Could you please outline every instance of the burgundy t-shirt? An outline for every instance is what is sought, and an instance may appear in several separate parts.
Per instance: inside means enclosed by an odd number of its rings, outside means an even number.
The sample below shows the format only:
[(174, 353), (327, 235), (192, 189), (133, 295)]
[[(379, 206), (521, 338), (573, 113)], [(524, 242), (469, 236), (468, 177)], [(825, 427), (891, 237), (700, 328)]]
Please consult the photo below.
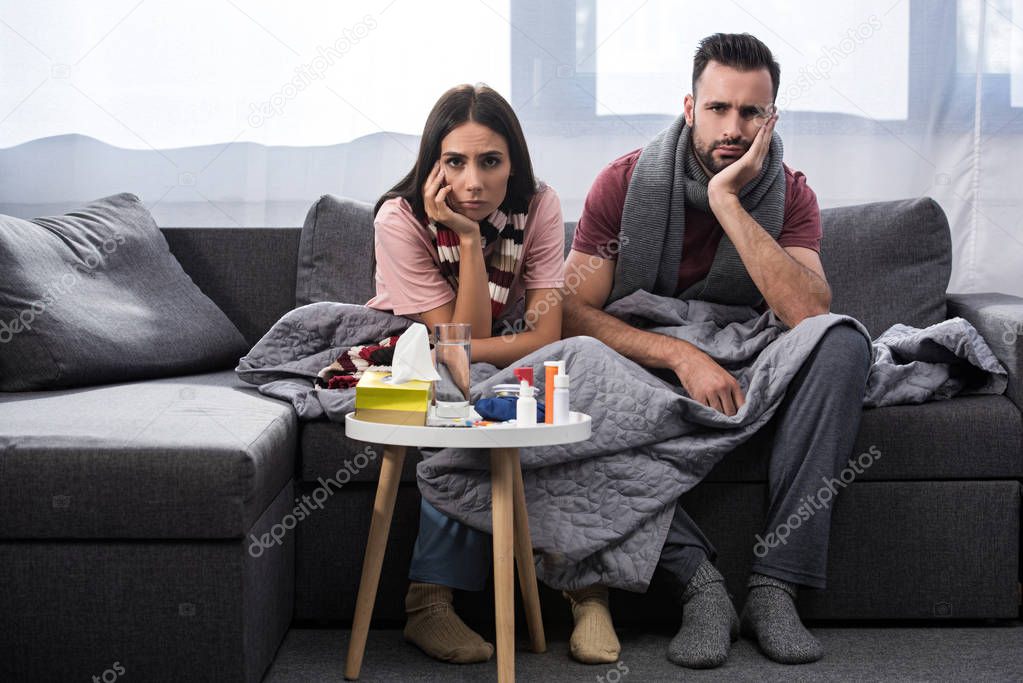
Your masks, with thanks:
[[(624, 204), (629, 183), (642, 149), (637, 149), (608, 164), (595, 179), (585, 201), (583, 210), (574, 234), (572, 249), (590, 255), (614, 259), (616, 251), (608, 247), (619, 235)], [(806, 247), (819, 253), (822, 235), (819, 209), (815, 193), (806, 183), (805, 175), (784, 165), (786, 185), (785, 209), (782, 229), (776, 241), (783, 247)], [(685, 216), (685, 228), (682, 257), (676, 294), (703, 279), (709, 271), (719, 242), (724, 233), (714, 214), (687, 206)]]

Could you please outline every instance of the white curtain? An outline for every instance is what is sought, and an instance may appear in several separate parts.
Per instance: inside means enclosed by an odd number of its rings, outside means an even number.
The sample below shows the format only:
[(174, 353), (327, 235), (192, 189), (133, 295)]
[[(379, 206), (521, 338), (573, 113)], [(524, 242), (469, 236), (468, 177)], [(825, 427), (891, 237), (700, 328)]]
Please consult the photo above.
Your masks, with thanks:
[(327, 192), (372, 201), (410, 167), (428, 109), (444, 89), (460, 82), (485, 82), (508, 96), (524, 123), (537, 173), (560, 191), (567, 220), (576, 220), (590, 183), (606, 162), (644, 144), (680, 111), (683, 96), (691, 89), (691, 58), (698, 39), (711, 33), (749, 31), (770, 45), (782, 67), (779, 123), (788, 165), (805, 172), (823, 207), (928, 195), (940, 202), (952, 225), (954, 256), (951, 290), (1023, 293), (1023, 195), (1016, 170), (1023, 151), (1023, 0), (851, 0), (836, 2), (738, 0), (713, 4), (672, 0), (455, 0), (438, 4), (403, 0), (279, 3), (233, 0), (80, 3), (0, 1), (0, 212), (24, 217), (59, 212), (99, 196), (128, 190), (142, 196), (162, 226), (295, 226), (316, 197)]

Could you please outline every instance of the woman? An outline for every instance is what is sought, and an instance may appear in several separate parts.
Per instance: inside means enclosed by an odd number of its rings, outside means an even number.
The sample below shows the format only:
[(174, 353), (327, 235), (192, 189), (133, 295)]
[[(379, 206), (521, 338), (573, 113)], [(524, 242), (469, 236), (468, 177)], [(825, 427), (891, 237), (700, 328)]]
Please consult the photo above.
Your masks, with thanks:
[[(535, 180), (522, 129), (508, 102), (487, 86), (459, 85), (442, 95), (427, 118), (414, 168), (377, 202), (375, 212), (376, 295), (366, 306), (417, 319), (431, 328), (438, 323), (458, 322), (471, 325), (472, 359), (503, 367), (561, 337), (560, 289), (563, 285), (564, 229), (559, 199), (553, 189)], [(424, 500), (421, 508), (420, 527), (410, 571), (405, 637), (435, 659), (459, 663), (487, 661), (494, 647), (465, 625), (452, 608), (452, 589), (483, 590), (490, 566), (490, 536), (445, 517)], [(577, 623), (572, 638), (572, 654), (581, 661), (601, 662), (616, 661), (620, 649), (610, 619), (605, 588), (592, 587), (567, 594)], [(496, 335), (499, 325), (519, 318), (530, 322), (520, 333)]]

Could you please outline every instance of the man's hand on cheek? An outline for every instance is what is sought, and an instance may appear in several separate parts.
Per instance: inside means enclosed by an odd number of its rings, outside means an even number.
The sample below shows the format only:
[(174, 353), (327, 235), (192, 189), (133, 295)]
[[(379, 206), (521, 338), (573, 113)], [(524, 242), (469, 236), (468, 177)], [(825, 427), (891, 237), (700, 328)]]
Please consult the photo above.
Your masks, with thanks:
[(712, 205), (730, 196), (737, 196), (742, 188), (757, 177), (761, 170), (765, 159), (770, 147), (772, 136), (778, 115), (774, 113), (758, 131), (750, 148), (737, 160), (713, 176), (710, 180), (708, 187), (708, 197)]

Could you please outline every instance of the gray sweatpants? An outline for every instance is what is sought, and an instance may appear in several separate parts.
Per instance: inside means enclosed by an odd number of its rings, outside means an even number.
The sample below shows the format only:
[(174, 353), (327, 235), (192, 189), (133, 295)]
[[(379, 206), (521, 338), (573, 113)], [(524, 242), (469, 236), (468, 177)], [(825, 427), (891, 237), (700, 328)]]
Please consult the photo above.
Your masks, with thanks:
[[(851, 326), (839, 325), (829, 329), (792, 381), (775, 416), (756, 437), (759, 443), (769, 444), (768, 488), (769, 502), (765, 529), (754, 548), (753, 571), (792, 583), (817, 588), (825, 588), (833, 496), (844, 486), (833, 482), (850, 458), (860, 423), (866, 380), (871, 361), (871, 350), (864, 337)], [(705, 557), (714, 560), (717, 551), (679, 504), (672, 521), (658, 567), (680, 592)]]

